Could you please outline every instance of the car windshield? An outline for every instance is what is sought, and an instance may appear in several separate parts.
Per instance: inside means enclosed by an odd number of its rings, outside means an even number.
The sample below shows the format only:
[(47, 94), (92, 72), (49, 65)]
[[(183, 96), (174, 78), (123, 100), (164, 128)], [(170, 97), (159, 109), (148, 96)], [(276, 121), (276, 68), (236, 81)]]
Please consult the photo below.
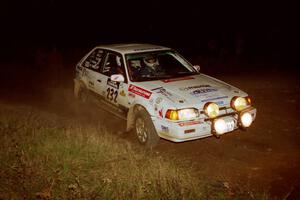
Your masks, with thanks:
[(138, 81), (136, 82), (145, 81), (158, 80), (162, 79), (171, 78), (175, 78), (184, 76), (197, 74), (193, 67), (181, 56), (177, 53), (173, 51), (157, 51), (153, 52), (140, 53), (128, 54), (126, 56), (126, 60), (129, 74), (131, 81)]

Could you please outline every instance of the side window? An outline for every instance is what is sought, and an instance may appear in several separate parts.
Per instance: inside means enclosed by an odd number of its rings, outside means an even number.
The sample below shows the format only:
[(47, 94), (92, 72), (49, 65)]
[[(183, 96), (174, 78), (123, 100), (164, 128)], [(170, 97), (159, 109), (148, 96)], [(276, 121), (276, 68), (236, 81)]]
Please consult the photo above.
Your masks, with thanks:
[(83, 62), (83, 67), (89, 68), (94, 70), (98, 70), (100, 67), (103, 56), (103, 54), (104, 54), (102, 49), (95, 49)]
[(128, 60), (128, 69), (129, 75), (133, 80), (134, 78), (134, 80), (138, 78), (140, 70), (141, 70), (142, 66), (141, 59), (137, 58), (139, 59), (132, 59)]
[(108, 76), (110, 76), (114, 74), (122, 74), (126, 80), (126, 75), (124, 66), (122, 57), (120, 56), (122, 55), (112, 53), (108, 53), (106, 59), (106, 60), (103, 66), (102, 73)]

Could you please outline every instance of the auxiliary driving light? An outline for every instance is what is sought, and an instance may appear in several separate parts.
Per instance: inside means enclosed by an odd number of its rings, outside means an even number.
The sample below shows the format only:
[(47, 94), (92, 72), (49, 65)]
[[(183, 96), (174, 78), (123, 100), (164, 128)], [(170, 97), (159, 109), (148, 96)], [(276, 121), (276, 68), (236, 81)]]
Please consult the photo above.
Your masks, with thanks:
[(251, 101), (251, 99), (249, 98), (239, 97), (235, 96), (237, 97), (233, 97), (231, 101), (231, 107), (236, 110), (239, 111), (243, 110), (244, 109), (249, 105), (250, 105)]
[(213, 118), (217, 117), (219, 114), (219, 107), (216, 103), (210, 102), (209, 102), (204, 105), (204, 109), (203, 109), (208, 117)]
[(220, 135), (226, 132), (227, 127), (226, 124), (225, 120), (224, 120), (220, 118), (220, 119), (215, 120), (214, 123), (214, 128), (217, 134)]
[(240, 117), (242, 126), (246, 128), (250, 126), (252, 124), (253, 120), (252, 115), (248, 112), (246, 112), (240, 115), (242, 116)]

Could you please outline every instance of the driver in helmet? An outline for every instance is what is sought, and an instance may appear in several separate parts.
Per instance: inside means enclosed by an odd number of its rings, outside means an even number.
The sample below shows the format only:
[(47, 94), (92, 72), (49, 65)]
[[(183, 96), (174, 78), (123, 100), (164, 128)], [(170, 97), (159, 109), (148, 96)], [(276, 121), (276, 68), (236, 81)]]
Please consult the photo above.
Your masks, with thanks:
[(155, 57), (150, 56), (152, 57), (147, 57), (143, 58), (144, 68), (143, 66), (140, 70), (140, 74), (143, 75), (147, 75), (152, 76), (157, 75), (163, 72), (162, 71), (162, 70), (160, 66), (159, 65), (158, 59)]
[(146, 66), (153, 70), (156, 70), (156, 68), (159, 64), (157, 58), (153, 57), (145, 57), (143, 60)]

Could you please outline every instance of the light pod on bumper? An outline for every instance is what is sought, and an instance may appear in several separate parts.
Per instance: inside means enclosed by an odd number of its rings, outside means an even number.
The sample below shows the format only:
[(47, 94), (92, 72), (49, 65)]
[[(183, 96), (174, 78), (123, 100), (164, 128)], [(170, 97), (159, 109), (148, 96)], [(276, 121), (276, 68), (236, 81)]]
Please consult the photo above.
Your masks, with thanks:
[(247, 107), (251, 104), (251, 99), (248, 97), (240, 97), (236, 96), (232, 98), (231, 102), (231, 106), (234, 110), (239, 111), (241, 111)]
[(221, 118), (217, 119), (216, 119), (213, 124), (214, 128), (214, 129), (218, 135), (220, 135), (226, 132), (227, 126), (225, 120), (224, 120)]
[(243, 112), (245, 113), (241, 113), (240, 118), (241, 125), (246, 128), (250, 126), (252, 124), (253, 120), (252, 115), (248, 112)]
[(209, 102), (205, 104), (203, 109), (206, 115), (210, 118), (216, 118), (219, 114), (219, 106), (217, 104), (212, 102)]

